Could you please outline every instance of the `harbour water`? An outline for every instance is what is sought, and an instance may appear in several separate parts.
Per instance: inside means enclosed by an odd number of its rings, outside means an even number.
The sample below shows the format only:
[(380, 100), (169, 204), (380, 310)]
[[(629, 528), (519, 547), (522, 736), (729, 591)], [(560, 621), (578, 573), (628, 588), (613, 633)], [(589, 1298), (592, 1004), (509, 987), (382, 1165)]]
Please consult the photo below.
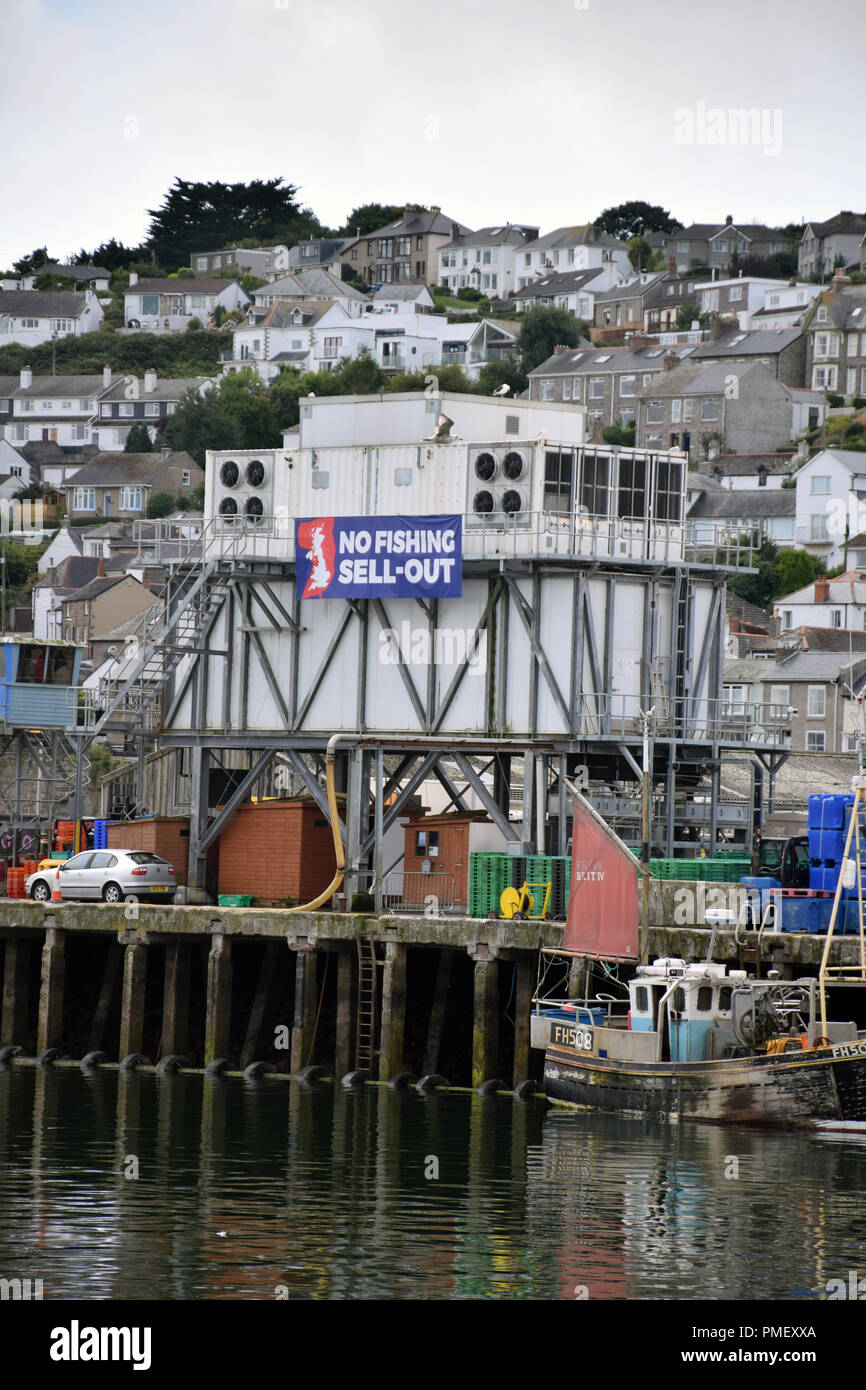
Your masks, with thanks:
[(813, 1300), (826, 1297), (828, 1281), (866, 1275), (866, 1143), (857, 1138), (692, 1125), (675, 1126), (549, 1109), (544, 1104), (456, 1092), (422, 1095), (371, 1086), (357, 1092), (272, 1079), (252, 1083), (233, 1078), (212, 1082), (191, 1074), (164, 1077), (17, 1066), (0, 1070), (0, 1279), (42, 1280), (43, 1299), (132, 1300), (324, 1299), (669, 1300)]

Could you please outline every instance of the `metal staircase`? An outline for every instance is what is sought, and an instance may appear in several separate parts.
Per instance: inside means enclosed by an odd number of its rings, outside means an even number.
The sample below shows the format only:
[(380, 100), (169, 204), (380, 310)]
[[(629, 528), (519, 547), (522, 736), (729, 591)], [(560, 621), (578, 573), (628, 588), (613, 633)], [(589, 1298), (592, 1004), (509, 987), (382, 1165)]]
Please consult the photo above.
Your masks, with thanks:
[(125, 724), (133, 720), (139, 729), (154, 728), (159, 698), (168, 680), (184, 656), (195, 651), (229, 590), (229, 566), (222, 565), (243, 549), (247, 538), (241, 533), (235, 536), (211, 522), (181, 557), (170, 564), (167, 585), (167, 603), (143, 615), (140, 630), (129, 639), (125, 656), (116, 659), (114, 670), (103, 679), (84, 717), (94, 736), (106, 730), (110, 722)]

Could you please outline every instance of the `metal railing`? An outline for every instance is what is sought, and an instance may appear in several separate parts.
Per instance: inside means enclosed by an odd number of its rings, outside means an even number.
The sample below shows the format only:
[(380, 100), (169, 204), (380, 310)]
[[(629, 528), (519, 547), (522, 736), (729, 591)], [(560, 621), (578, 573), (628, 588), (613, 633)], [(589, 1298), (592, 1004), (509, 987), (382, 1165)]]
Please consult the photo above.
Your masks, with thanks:
[(383, 908), (393, 912), (426, 912), (430, 915), (437, 915), (452, 910), (455, 898), (455, 880), (453, 874), (438, 872), (424, 873), (417, 871), (404, 871), (400, 870), (386, 875), (383, 882)]
[[(649, 737), (697, 743), (712, 742), (737, 746), (752, 743), (783, 748), (790, 746), (791, 728), (790, 706), (777, 704), (735, 704), (726, 699), (712, 698), (661, 697), (653, 696), (654, 712)], [(633, 739), (644, 731), (640, 696), (597, 694), (584, 692), (577, 714), (574, 736), (589, 738), (607, 737)]]
[[(610, 518), (549, 511), (522, 511), (508, 514), (501, 512), (464, 514), (462, 552), (465, 561), (530, 556), (620, 561), (705, 564), (717, 568), (750, 568), (762, 539), (754, 533), (705, 526), (695, 540), (687, 523)], [(250, 518), (240, 515), (216, 517), (208, 523), (199, 541), (191, 543), (181, 563), (189, 563), (198, 544), (202, 555), (225, 560), (232, 556), (295, 561), (294, 518), (285, 514)]]

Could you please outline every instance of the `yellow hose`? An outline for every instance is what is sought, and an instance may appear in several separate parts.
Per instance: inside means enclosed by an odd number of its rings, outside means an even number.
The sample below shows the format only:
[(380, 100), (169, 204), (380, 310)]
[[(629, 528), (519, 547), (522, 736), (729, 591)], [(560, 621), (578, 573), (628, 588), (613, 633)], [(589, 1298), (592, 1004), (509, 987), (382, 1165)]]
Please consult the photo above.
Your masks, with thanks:
[(335, 785), (334, 762), (336, 738), (329, 742), (326, 758), (326, 784), (330, 819), (336, 857), (336, 871), (333, 879), (324, 892), (308, 903), (287, 909), (291, 913), (317, 910), (339, 889), (343, 881), (345, 868), (345, 857), (340, 828)]

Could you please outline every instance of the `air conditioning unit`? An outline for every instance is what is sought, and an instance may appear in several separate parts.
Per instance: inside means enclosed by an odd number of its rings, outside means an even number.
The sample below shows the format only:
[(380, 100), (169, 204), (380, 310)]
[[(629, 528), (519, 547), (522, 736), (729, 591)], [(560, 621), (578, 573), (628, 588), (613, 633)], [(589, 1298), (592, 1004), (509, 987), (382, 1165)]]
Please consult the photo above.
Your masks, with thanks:
[(474, 523), (488, 527), (513, 526), (517, 524), (529, 524), (531, 509), (531, 449), (499, 444), (472, 446), (469, 451), (467, 478), (467, 512), (470, 526)]
[(255, 526), (260, 525), (264, 517), (274, 512), (273, 482), (274, 474), (272, 456), (265, 454), (253, 457), (217, 457), (215, 464), (216, 473), (214, 502), (216, 515), (229, 525), (236, 521)]

